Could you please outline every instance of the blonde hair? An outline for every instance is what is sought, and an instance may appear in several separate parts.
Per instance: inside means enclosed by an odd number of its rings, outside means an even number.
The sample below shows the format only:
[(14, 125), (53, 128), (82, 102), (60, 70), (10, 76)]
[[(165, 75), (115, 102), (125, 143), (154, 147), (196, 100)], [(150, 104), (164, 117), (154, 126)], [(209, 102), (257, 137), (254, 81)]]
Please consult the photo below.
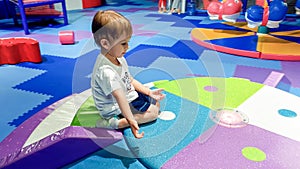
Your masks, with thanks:
[(127, 36), (125, 37), (129, 37), (133, 34), (132, 26), (129, 20), (119, 13), (115, 11), (111, 10), (101, 10), (96, 13), (93, 19), (91, 27), (92, 27), (92, 31), (94, 39), (97, 45), (100, 46), (100, 40), (102, 39), (106, 39), (111, 42), (115, 41), (123, 35)]

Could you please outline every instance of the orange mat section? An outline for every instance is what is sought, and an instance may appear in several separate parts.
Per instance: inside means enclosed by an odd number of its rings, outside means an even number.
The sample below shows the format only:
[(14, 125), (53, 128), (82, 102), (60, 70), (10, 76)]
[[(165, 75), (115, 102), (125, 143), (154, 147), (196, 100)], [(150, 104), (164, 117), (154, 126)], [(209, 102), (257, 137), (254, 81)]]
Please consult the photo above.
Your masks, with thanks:
[[(191, 33), (192, 39), (197, 43), (202, 46), (221, 52), (233, 54), (242, 56), (251, 57), (255, 57), (263, 59), (278, 60), (300, 61), (300, 45), (297, 38), (300, 38), (300, 30), (282, 31), (275, 32), (271, 32), (268, 34), (261, 34), (257, 33), (257, 29), (251, 29), (246, 26), (245, 23), (223, 23), (224, 25), (228, 25), (236, 27), (245, 30), (243, 31), (235, 30), (231, 30), (212, 28), (194, 28)], [(233, 39), (239, 39), (240, 46), (232, 47), (232, 44), (238, 42)], [(243, 45), (250, 45), (252, 50), (244, 50)], [(253, 43), (248, 43), (246, 37), (252, 37)], [(245, 41), (241, 38), (245, 37)]]

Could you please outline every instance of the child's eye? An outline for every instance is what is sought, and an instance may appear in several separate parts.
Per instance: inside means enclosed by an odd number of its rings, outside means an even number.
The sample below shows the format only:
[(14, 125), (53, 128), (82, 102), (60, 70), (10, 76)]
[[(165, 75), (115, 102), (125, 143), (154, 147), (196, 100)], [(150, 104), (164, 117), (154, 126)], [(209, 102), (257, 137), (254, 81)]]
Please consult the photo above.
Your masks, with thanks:
[(124, 46), (128, 44), (129, 43), (125, 42), (120, 44)]

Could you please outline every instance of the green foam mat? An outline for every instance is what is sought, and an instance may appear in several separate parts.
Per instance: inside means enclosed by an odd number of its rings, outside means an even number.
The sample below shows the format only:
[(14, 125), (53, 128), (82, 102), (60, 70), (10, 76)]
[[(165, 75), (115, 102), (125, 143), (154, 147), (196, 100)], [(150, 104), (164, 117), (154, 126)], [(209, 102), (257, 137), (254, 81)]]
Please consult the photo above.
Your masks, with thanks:
[(228, 78), (206, 77), (198, 77), (196, 78), (187, 78), (169, 81), (167, 82), (154, 83), (156, 88), (162, 88), (166, 91), (194, 102), (207, 107), (211, 109), (218, 109), (226, 107), (231, 108), (236, 108), (256, 92), (264, 86), (261, 84), (252, 82), (246, 79), (238, 78)]
[(73, 126), (79, 126), (90, 127), (94, 127), (96, 126), (96, 122), (101, 119), (101, 115), (100, 117), (99, 112), (96, 107), (92, 96), (90, 96), (81, 106), (78, 110), (71, 124)]

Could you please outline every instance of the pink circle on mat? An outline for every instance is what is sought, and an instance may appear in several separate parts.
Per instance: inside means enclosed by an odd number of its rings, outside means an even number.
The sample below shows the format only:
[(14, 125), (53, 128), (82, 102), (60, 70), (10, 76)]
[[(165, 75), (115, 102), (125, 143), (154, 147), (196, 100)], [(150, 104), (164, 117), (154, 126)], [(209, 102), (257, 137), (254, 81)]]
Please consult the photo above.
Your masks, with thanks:
[(222, 126), (232, 128), (236, 128), (243, 127), (247, 125), (249, 121), (248, 117), (243, 113), (237, 110), (231, 109), (220, 109), (216, 111), (212, 111), (210, 114), (210, 118), (216, 123)]
[(205, 85), (204, 90), (211, 92), (215, 92), (219, 89), (217, 87), (213, 86), (206, 86)]

